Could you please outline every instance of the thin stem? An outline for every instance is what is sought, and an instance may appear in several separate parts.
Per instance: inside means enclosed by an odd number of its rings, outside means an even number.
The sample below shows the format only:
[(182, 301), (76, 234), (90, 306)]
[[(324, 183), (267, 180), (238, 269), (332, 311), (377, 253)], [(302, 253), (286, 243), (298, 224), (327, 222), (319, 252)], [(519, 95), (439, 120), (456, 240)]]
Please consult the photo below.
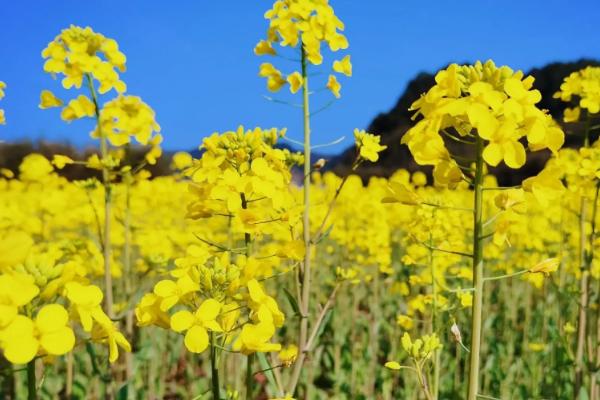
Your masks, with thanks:
[(253, 391), (253, 387), (254, 375), (252, 371), (252, 366), (255, 355), (254, 353), (247, 355), (247, 360), (246, 381), (245, 379), (246, 387), (246, 400), (253, 400), (252, 393)]
[[(333, 210), (337, 200), (342, 190), (350, 175), (348, 173), (342, 180), (335, 193), (333, 198), (330, 203), (327, 211), (316, 233), (315, 232), (313, 243), (317, 243), (321, 238), (322, 232)], [(356, 168), (357, 164), (357, 160), (354, 161), (352, 171)]]
[[(253, 386), (253, 380), (252, 366), (255, 354), (253, 353), (247, 356), (246, 384), (246, 400), (252, 400)], [(251, 253), (251, 237), (250, 233), (244, 233), (244, 239), (246, 251), (246, 256), (249, 257)], [(241, 199), (242, 209), (248, 209), (248, 204), (244, 193), (240, 193)]]
[(481, 238), (483, 229), (483, 220), (482, 216), (483, 200), (483, 159), (482, 155), (483, 147), (483, 141), (478, 134), (476, 142), (476, 171), (473, 184), (474, 184), (473, 243), (473, 277), (474, 295), (472, 307), (471, 341), (471, 345), (468, 391), (467, 400), (476, 400), (477, 394), (479, 390), (479, 369), (481, 338), (482, 322), (483, 290), (483, 247)]
[(36, 358), (30, 361), (27, 365), (27, 378), (28, 396), (28, 400), (37, 400), (38, 398), (37, 394), (36, 377)]
[[(308, 333), (308, 318), (310, 307), (311, 263), (311, 249), (312, 245), (310, 231), (310, 183), (311, 161), (311, 142), (309, 96), (309, 86), (307, 70), (307, 57), (303, 46), (301, 43), (301, 66), (303, 81), (302, 89), (303, 97), (303, 115), (304, 137), (304, 169), (303, 196), (304, 200), (303, 221), (303, 237), (305, 248), (304, 263), (301, 273), (300, 285), (301, 289), (301, 297), (299, 304), (303, 317), (300, 322), (299, 339), (299, 348), (303, 350), (306, 346)], [(293, 394), (298, 384), (305, 358), (306, 353), (301, 351), (296, 362), (289, 385), (288, 392)]]
[(306, 346), (303, 350), (303, 352), (308, 352), (310, 351), (323, 320), (327, 312), (333, 304), (338, 289), (340, 285), (338, 283), (334, 288), (327, 301), (320, 313), (314, 326), (310, 336), (306, 344)]
[[(127, 299), (131, 299), (133, 295), (132, 284), (132, 269), (131, 267), (132, 255), (131, 202), (131, 193), (132, 175), (128, 171), (124, 177), (125, 189), (125, 206), (124, 229), (124, 246), (123, 253), (125, 294)], [(125, 357), (127, 393), (127, 399), (132, 400), (136, 398), (134, 377), (134, 358), (132, 352), (126, 352)], [(135, 339), (134, 334), (134, 309), (128, 308), (126, 312), (126, 319), (125, 328), (128, 339), (132, 344)]]
[(113, 297), (112, 276), (110, 263), (111, 253), (110, 233), (111, 221), (112, 188), (110, 184), (110, 172), (104, 162), (108, 155), (108, 143), (106, 135), (103, 134), (100, 118), (100, 109), (96, 92), (90, 74), (86, 74), (87, 81), (94, 106), (98, 132), (100, 139), (100, 150), (102, 162), (102, 181), (105, 193), (104, 200), (105, 205), (104, 220), (104, 239), (102, 240), (103, 246), (105, 285), (105, 306), (106, 312), (109, 318), (113, 318)]
[(490, 277), (485, 277), (484, 276), (483, 281), (487, 282), (490, 281), (505, 279), (521, 275), (526, 273), (530, 271), (527, 270), (524, 270), (513, 273)]
[(434, 203), (428, 202), (421, 202), (420, 204), (441, 209), (445, 209), (452, 210), (460, 211), (473, 212), (473, 208), (468, 208), (451, 206), (439, 205)]
[[(437, 323), (437, 287), (435, 275), (434, 253), (432, 249), (429, 249), (428, 259), (429, 263), (432, 282), (432, 307), (431, 330), (432, 335), (436, 333)], [(432, 389), (433, 393), (433, 399), (437, 400), (439, 391), (440, 369), (440, 352), (437, 348), (434, 352), (434, 358), (433, 385)], [(432, 234), (430, 231), (429, 236), (429, 244), (432, 245)], [(435, 210), (432, 214), (432, 219), (435, 219)]]
[(211, 346), (210, 350), (211, 370), (211, 385), (213, 397), (214, 400), (219, 400), (220, 398), (219, 371), (218, 364), (218, 352), (217, 354), (218, 349), (215, 345), (215, 337), (214, 332), (210, 332), (210, 338)]
[(462, 256), (471, 258), (474, 256), (471, 254), (452, 250), (442, 249), (437, 247), (431, 246), (428, 243), (424, 242), (418, 242), (420, 243), (430, 250), (435, 251)]
[[(100, 149), (102, 164), (102, 181), (104, 189), (104, 228), (103, 233), (104, 237), (101, 241), (103, 244), (102, 248), (103, 252), (104, 270), (104, 303), (106, 314), (110, 319), (114, 318), (113, 307), (114, 302), (111, 263), (111, 242), (110, 244), (111, 230), (112, 198), (112, 188), (110, 180), (110, 172), (106, 162), (109, 150), (107, 136), (103, 133), (100, 115), (100, 108), (96, 92), (91, 75), (88, 73), (86, 76), (88, 85), (94, 106), (95, 115), (97, 126), (98, 134), (100, 138)], [(109, 399), (114, 398), (112, 379), (112, 374), (109, 373), (111, 380), (105, 384), (106, 398)], [(108, 366), (108, 370), (111, 371), (110, 363), (107, 359)]]
[(426, 379), (421, 366), (418, 362), (414, 361), (417, 373), (417, 377), (421, 388), (427, 400), (434, 400), (429, 390)]

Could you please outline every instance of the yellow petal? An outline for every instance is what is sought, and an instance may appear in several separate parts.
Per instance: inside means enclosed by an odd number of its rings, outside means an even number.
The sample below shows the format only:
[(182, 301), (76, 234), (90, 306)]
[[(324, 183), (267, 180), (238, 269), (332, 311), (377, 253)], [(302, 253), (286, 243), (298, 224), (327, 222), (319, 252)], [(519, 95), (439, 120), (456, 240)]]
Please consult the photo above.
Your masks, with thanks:
[(177, 312), (171, 317), (170, 322), (171, 329), (176, 332), (181, 332), (189, 329), (192, 325), (194, 321), (194, 317), (192, 313), (186, 310), (182, 310)]
[(73, 331), (70, 327), (64, 326), (58, 330), (41, 336), (40, 343), (43, 349), (50, 355), (62, 355), (67, 353), (72, 350), (75, 344), (75, 336)]
[(68, 312), (64, 307), (58, 304), (50, 304), (41, 308), (36, 317), (35, 324), (37, 328), (42, 334), (55, 332), (65, 327), (68, 321)]
[(25, 364), (32, 360), (37, 354), (39, 347), (38, 341), (32, 336), (23, 336), (17, 341), (9, 341), (4, 344), (4, 357), (10, 362), (14, 364)]
[(184, 341), (185, 346), (190, 352), (195, 353), (201, 353), (207, 348), (209, 341), (208, 333), (203, 327), (197, 326), (192, 326), (188, 331), (185, 336)]
[(220, 311), (221, 307), (221, 303), (214, 299), (207, 299), (201, 304), (199, 308), (196, 312), (196, 317), (202, 321), (210, 321), (216, 319)]

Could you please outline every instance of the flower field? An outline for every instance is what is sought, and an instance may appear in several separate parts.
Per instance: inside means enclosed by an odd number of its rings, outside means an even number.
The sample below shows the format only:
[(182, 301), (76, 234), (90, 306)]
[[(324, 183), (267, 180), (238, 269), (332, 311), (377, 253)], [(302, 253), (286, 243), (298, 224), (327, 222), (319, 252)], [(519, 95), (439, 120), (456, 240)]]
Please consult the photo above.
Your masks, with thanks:
[[(162, 157), (160, 115), (126, 87), (126, 57), (116, 41), (88, 27), (71, 26), (57, 32), (43, 51), (39, 66), (48, 74), (45, 88), (40, 88), (40, 109), (58, 108), (65, 123), (93, 120), (97, 152), (84, 159), (30, 153), (16, 172), (0, 168), (0, 397), (8, 399), (441, 399), (600, 399), (600, 265), (596, 256), (600, 183), (600, 143), (596, 141), (600, 111), (600, 67), (589, 67), (566, 76), (555, 97), (569, 106), (559, 122), (537, 105), (542, 98), (532, 77), (489, 60), (468, 65), (452, 64), (436, 73), (434, 85), (409, 107), (415, 123), (395, 146), (406, 146), (422, 171), (397, 170), (390, 178), (374, 177), (366, 181), (357, 175), (337, 176), (328, 170), (327, 161), (310, 156), (321, 140), (311, 129), (311, 117), (329, 106), (314, 101), (313, 93), (325, 92), (333, 103), (353, 76), (350, 48), (341, 18), (327, 0), (278, 0), (265, 12), (265, 37), (253, 48), (260, 64), (257, 73), (269, 92), (289, 95), (303, 125), (303, 142), (288, 140), (285, 128), (229, 126), (198, 141), (198, 156), (181, 151), (172, 156), (172, 175), (153, 178), (146, 168)], [(535, 151), (552, 154), (542, 171), (516, 186), (504, 187), (489, 170), (501, 164), (518, 171)], [(384, 146), (380, 137), (356, 128), (352, 172), (377, 162)], [(73, 165), (88, 167), (95, 178), (68, 181), (62, 173)], [(143, 146), (146, 158), (139, 162), (129, 157), (132, 146)], [(0, 82), (0, 99), (11, 94), (10, 82)], [(563, 147), (567, 133), (576, 137), (577, 147)], [(0, 110), (0, 125), (10, 124), (10, 114)], [(62, 86), (71, 96), (63, 100), (53, 93)]]

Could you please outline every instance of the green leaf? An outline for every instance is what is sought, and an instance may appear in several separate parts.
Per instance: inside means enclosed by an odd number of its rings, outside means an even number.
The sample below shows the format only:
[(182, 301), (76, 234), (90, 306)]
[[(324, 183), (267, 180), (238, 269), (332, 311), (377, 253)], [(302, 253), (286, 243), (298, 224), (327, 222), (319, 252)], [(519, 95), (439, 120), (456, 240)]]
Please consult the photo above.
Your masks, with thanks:
[(260, 368), (263, 372), (262, 372), (266, 377), (269, 384), (268, 391), (269, 396), (272, 396), (276, 394), (278, 390), (274, 375), (272, 369), (272, 367), (265, 354), (263, 353), (257, 352), (256, 355), (259, 362)]
[(300, 316), (301, 316), (301, 314), (299, 306), (296, 300), (292, 294), (291, 294), (287, 288), (284, 288), (284, 293), (293, 310), (295, 315)]

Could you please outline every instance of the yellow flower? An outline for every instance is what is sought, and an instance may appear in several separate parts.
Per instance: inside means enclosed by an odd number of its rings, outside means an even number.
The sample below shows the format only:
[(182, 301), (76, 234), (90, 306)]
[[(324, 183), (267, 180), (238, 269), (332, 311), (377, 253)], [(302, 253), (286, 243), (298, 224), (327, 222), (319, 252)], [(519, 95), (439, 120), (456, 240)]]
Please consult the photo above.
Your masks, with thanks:
[(22, 181), (39, 182), (46, 180), (54, 170), (49, 160), (44, 157), (42, 154), (32, 153), (25, 157), (19, 167), (19, 176)]
[(103, 313), (101, 317), (98, 320), (98, 324), (95, 324), (92, 333), (92, 340), (102, 343), (107, 343), (109, 347), (109, 362), (113, 363), (119, 358), (119, 346), (127, 352), (131, 352), (131, 346), (123, 334), (119, 331), (114, 323)]
[(125, 84), (119, 79), (118, 71), (123, 72), (125, 68), (125, 55), (119, 51), (118, 44), (113, 40), (93, 31), (90, 27), (84, 28), (72, 25), (68, 28), (63, 30), (42, 52), (42, 57), (46, 59), (44, 69), (47, 73), (64, 75), (62, 82), (63, 87), (68, 89), (74, 86), (80, 89), (85, 75), (91, 76), (100, 83), (99, 92), (103, 94), (114, 88), (118, 92), (124, 92), (126, 88)]
[(333, 93), (336, 98), (340, 98), (341, 97), (340, 92), (341, 88), (341, 84), (337, 81), (337, 78), (333, 75), (329, 75), (328, 81), (326, 87)]
[(368, 160), (372, 162), (376, 162), (379, 158), (379, 153), (387, 148), (387, 146), (380, 145), (381, 137), (376, 135), (370, 134), (362, 130), (355, 129), (354, 134), (356, 147), (361, 158)]
[(175, 282), (170, 280), (163, 280), (158, 282), (154, 287), (154, 293), (161, 298), (160, 309), (163, 311), (167, 311), (177, 304), (179, 302), (187, 295), (199, 289), (198, 284), (193, 281), (189, 276), (185, 275)]
[(465, 308), (470, 307), (472, 306), (473, 296), (471, 292), (465, 291), (461, 291), (457, 292), (457, 294), (458, 299), (459, 298), (461, 306)]
[(62, 169), (66, 166), (65, 165), (71, 164), (75, 163), (74, 162), (70, 157), (62, 155), (54, 155), (52, 160), (52, 164), (58, 169)]
[(32, 360), (38, 353), (52, 355), (64, 355), (73, 349), (75, 342), (75, 337), (73, 331), (68, 325), (68, 312), (59, 304), (50, 304), (41, 308), (34, 321), (19, 314), (0, 334), (0, 344), (4, 351), (4, 355), (12, 364), (24, 364)]
[(546, 168), (536, 176), (525, 179), (522, 183), (523, 191), (532, 193), (536, 199), (542, 206), (546, 206), (563, 195), (566, 190), (560, 179), (558, 170), (551, 168)]
[(267, 86), (268, 90), (272, 92), (276, 92), (280, 90), (282, 86), (286, 84), (287, 81), (284, 79), (280, 71), (275, 68), (272, 64), (268, 63), (263, 63), (260, 67), (259, 76), (267, 78)]
[(178, 332), (188, 331), (185, 333), (184, 343), (187, 349), (193, 353), (202, 353), (208, 347), (209, 341), (208, 330), (216, 332), (222, 332), (223, 330), (216, 320), (221, 309), (221, 305), (217, 300), (209, 299), (203, 302), (194, 314), (186, 310), (176, 312), (171, 318), (170, 324), (173, 331)]
[(421, 204), (422, 200), (417, 193), (410, 189), (404, 184), (398, 182), (390, 181), (387, 188), (388, 190), (387, 195), (382, 199), (382, 203), (399, 203), (407, 205), (416, 205)]
[[(438, 73), (435, 78), (436, 83), (430, 90), (411, 105), (410, 110), (416, 111), (415, 116), (423, 115), (422, 119), (402, 137), (402, 143), (407, 144), (417, 163), (424, 165), (437, 165), (443, 162), (448, 162), (451, 158), (440, 133), (463, 141), (453, 135), (464, 137), (469, 141), (468, 135), (477, 135), (484, 145), (482, 157), (488, 165), (495, 166), (503, 161), (510, 168), (520, 168), (526, 162), (526, 152), (520, 138), (526, 137), (530, 150), (535, 151), (547, 148), (555, 153), (564, 143), (564, 133), (546, 112), (536, 107), (541, 98), (540, 92), (532, 89), (533, 77), (524, 77), (522, 71), (515, 72), (506, 66), (498, 67), (490, 60), (485, 63), (478, 62), (473, 65), (462, 65), (453, 64)], [(458, 177), (460, 172), (454, 167), (451, 175)], [(448, 175), (440, 172), (436, 175), (442, 178)]]
[(91, 117), (95, 116), (96, 109), (94, 104), (87, 96), (83, 95), (79, 95), (76, 99), (71, 100), (66, 107), (62, 109), (61, 116), (62, 119), (68, 122), (78, 119), (86, 117)]
[(600, 67), (593, 66), (589, 66), (581, 70), (572, 73), (564, 79), (559, 91), (554, 94), (554, 98), (559, 98), (563, 101), (568, 102), (572, 101), (574, 96), (578, 101), (578, 107), (573, 110), (569, 110), (569, 114), (565, 109), (565, 122), (575, 121), (575, 116), (579, 117), (579, 108), (585, 108), (591, 115), (600, 112)]
[(349, 77), (353, 76), (352, 75), (352, 65), (350, 59), (350, 55), (346, 55), (342, 60), (338, 60), (334, 61), (333, 66), (333, 70), (336, 72), (341, 73)]
[(531, 273), (542, 273), (547, 276), (552, 272), (557, 270), (560, 263), (560, 260), (556, 258), (549, 258), (540, 262), (528, 270)]
[(234, 350), (246, 355), (258, 352), (272, 352), (281, 350), (281, 345), (276, 343), (270, 343), (269, 341), (275, 333), (275, 328), (273, 324), (268, 322), (260, 322), (257, 324), (248, 323), (243, 326), (240, 334), (233, 346)]
[(63, 105), (63, 101), (56, 97), (51, 91), (47, 90), (43, 90), (41, 93), (40, 97), (40, 101), (39, 108), (44, 109), (55, 107), (59, 107)]
[(65, 286), (66, 296), (69, 300), (72, 306), (74, 311), (79, 318), (84, 331), (89, 332), (92, 330), (93, 320), (97, 320), (101, 319), (104, 313), (101, 308), (101, 304), (103, 297), (103, 293), (97, 286), (91, 285), (83, 285), (77, 282), (68, 282)]
[(262, 40), (255, 46), (254, 51), (254, 53), (259, 56), (264, 55), (276, 55), (276, 51), (273, 48), (270, 42), (266, 40)]
[(577, 122), (580, 118), (581, 111), (580, 107), (575, 107), (571, 108), (567, 108), (564, 110), (564, 114), (563, 119), (565, 123)]
[(398, 315), (396, 318), (396, 323), (401, 327), (406, 330), (411, 330), (414, 326), (414, 319), (406, 315)]
[(182, 170), (189, 167), (193, 164), (193, 159), (191, 155), (189, 153), (185, 152), (178, 152), (174, 154), (172, 159), (173, 165), (177, 170)]
[(274, 326), (279, 327), (283, 324), (285, 318), (284, 314), (280, 311), (276, 301), (265, 293), (263, 289), (256, 279), (251, 279), (247, 284), (249, 295), (251, 301), (249, 305), (256, 313), (259, 320), (263, 322), (268, 322), (273, 324)]
[(284, 366), (288, 367), (294, 363), (298, 355), (298, 347), (294, 344), (290, 345), (285, 348), (281, 349), (278, 355), (279, 359)]
[[(140, 97), (127, 95), (128, 96), (120, 96), (106, 103), (102, 108), (100, 115), (99, 127), (102, 129), (102, 133), (107, 136), (110, 142), (115, 146), (120, 146), (130, 143), (132, 136), (139, 143), (143, 145), (156, 145), (151, 140), (160, 140), (159, 135), (152, 136), (155, 132), (160, 132), (160, 127), (155, 118), (155, 114), (151, 107), (144, 102)], [(100, 133), (96, 129), (91, 136), (98, 138)]]
[(302, 87), (303, 83), (303, 79), (302, 75), (298, 72), (297, 71), (287, 76), (287, 81), (290, 85), (290, 89), (291, 93), (295, 94)]
[(160, 309), (161, 298), (153, 293), (145, 293), (135, 310), (136, 317), (139, 326), (144, 326), (155, 325), (167, 329), (170, 327), (170, 318), (168, 314)]

